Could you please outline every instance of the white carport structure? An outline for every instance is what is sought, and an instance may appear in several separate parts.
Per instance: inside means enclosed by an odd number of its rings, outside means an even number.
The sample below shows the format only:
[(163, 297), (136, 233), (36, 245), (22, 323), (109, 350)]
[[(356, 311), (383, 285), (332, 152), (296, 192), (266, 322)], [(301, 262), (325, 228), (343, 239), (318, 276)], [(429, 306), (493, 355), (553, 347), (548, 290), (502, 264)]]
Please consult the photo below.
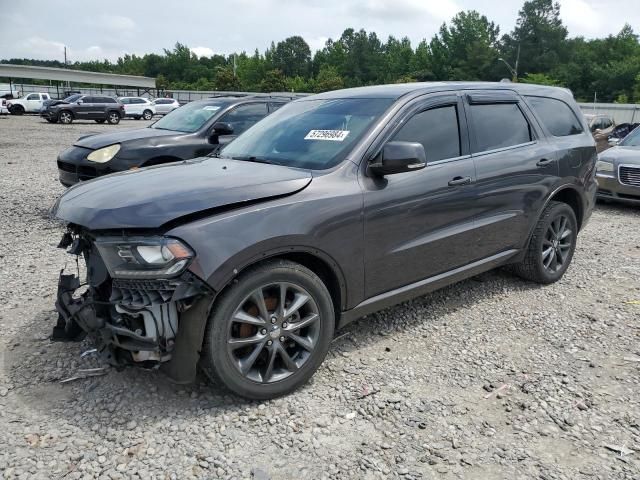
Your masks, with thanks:
[(0, 77), (4, 77), (9, 78), (10, 85), (13, 79), (35, 79), (60, 81), (74, 83), (84, 83), (109, 86), (136, 87), (139, 92), (141, 88), (144, 94), (148, 92), (156, 87), (154, 78), (130, 75), (124, 75), (57, 68), (8, 64), (0, 64)]

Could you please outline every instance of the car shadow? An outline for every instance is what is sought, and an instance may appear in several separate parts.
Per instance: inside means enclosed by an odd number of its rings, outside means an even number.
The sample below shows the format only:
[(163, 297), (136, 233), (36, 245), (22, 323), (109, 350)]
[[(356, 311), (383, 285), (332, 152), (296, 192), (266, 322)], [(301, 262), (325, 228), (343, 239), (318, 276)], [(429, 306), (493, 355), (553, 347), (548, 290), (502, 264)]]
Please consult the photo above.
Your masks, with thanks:
[[(200, 373), (193, 384), (185, 386), (173, 385), (159, 371), (128, 368), (121, 371), (107, 367), (104, 375), (82, 378), (82, 369), (94, 369), (104, 367), (102, 360), (94, 355), (81, 356), (81, 352), (91, 349), (91, 342), (50, 342), (49, 337), (56, 318), (55, 311), (40, 311), (19, 330), (31, 333), (26, 337), (19, 334), (7, 340), (1, 374), (7, 379), (13, 400), (37, 414), (52, 417), (66, 417), (68, 421), (82, 428), (91, 429), (97, 435), (106, 435), (109, 427), (124, 427), (135, 418), (137, 425), (163, 422), (169, 417), (193, 417), (206, 413), (209, 417), (220, 418), (232, 411), (238, 411), (259, 403), (243, 399), (228, 392), (223, 386), (213, 384)], [(441, 317), (472, 308), (476, 302), (504, 294), (505, 289), (512, 292), (541, 288), (537, 285), (525, 282), (502, 269), (486, 273), (357, 320), (338, 331), (331, 347), (325, 366), (344, 352), (354, 351), (374, 344), (392, 333), (412, 330), (424, 323), (441, 322)], [(313, 395), (313, 381), (292, 395)], [(78, 410), (83, 412), (82, 422), (78, 422)], [(271, 402), (286, 402), (286, 397)]]

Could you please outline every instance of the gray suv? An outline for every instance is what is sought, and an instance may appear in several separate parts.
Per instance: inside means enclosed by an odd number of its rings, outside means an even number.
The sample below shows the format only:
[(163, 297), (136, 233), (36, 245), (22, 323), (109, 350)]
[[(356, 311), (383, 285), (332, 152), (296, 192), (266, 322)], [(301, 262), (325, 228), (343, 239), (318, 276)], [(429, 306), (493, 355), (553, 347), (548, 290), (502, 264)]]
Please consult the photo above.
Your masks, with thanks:
[(113, 97), (97, 95), (74, 95), (64, 100), (60, 100), (52, 102), (43, 107), (40, 115), (50, 123), (56, 123), (69, 124), (76, 120), (93, 120), (98, 123), (103, 123), (118, 124), (125, 115), (125, 111), (124, 106)]
[(80, 339), (88, 333), (108, 362), (120, 368), (125, 365), (158, 366), (175, 382), (191, 382), (198, 366), (239, 395), (261, 400), (285, 394), (305, 383), (322, 363), (336, 329), (364, 315), (497, 267), (508, 265), (522, 278), (545, 285), (559, 280), (570, 265), (580, 230), (590, 217), (596, 193), (594, 139), (571, 94), (565, 89), (527, 85), (480, 83), (415, 83), (341, 90), (308, 97), (287, 104), (252, 127), (214, 156), (114, 174), (71, 187), (56, 203), (52, 212), (69, 225), (59, 246), (85, 259), (88, 275), (86, 281), (71, 273), (60, 275), (56, 305), (59, 315), (53, 338)]

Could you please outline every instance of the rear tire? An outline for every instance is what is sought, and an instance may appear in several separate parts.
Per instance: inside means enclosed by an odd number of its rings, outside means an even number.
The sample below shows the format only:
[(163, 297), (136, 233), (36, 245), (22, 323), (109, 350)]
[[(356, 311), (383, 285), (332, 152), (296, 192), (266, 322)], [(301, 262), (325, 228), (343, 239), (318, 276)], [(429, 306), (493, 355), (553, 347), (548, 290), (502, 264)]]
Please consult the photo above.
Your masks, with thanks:
[(108, 123), (114, 125), (119, 123), (121, 119), (120, 114), (115, 111), (111, 111), (107, 113), (107, 119)]
[[(285, 395), (305, 384), (318, 368), (327, 354), (334, 331), (335, 317), (332, 299), (326, 287), (317, 275), (300, 264), (284, 260), (275, 260), (261, 264), (242, 273), (232, 285), (226, 289), (216, 301), (207, 323), (201, 360), (202, 369), (215, 383), (219, 381), (236, 394), (250, 399), (263, 400)], [(281, 308), (283, 295), (285, 309)]]
[(548, 284), (556, 282), (564, 275), (570, 264), (575, 250), (578, 230), (575, 213), (569, 205), (559, 202), (551, 201), (543, 211), (531, 236), (524, 259), (513, 267), (514, 273), (527, 280), (542, 284)]

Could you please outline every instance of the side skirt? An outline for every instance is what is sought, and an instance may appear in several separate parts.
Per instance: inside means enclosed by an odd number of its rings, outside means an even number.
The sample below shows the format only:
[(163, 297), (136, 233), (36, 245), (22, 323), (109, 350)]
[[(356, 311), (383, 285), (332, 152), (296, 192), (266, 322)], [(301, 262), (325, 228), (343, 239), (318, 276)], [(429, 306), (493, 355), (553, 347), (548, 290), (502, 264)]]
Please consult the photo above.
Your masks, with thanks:
[(517, 255), (519, 250), (511, 249), (444, 273), (374, 296), (364, 301), (352, 309), (342, 312), (337, 328), (340, 328), (363, 316), (414, 298), (476, 275), (507, 263), (509, 259)]

